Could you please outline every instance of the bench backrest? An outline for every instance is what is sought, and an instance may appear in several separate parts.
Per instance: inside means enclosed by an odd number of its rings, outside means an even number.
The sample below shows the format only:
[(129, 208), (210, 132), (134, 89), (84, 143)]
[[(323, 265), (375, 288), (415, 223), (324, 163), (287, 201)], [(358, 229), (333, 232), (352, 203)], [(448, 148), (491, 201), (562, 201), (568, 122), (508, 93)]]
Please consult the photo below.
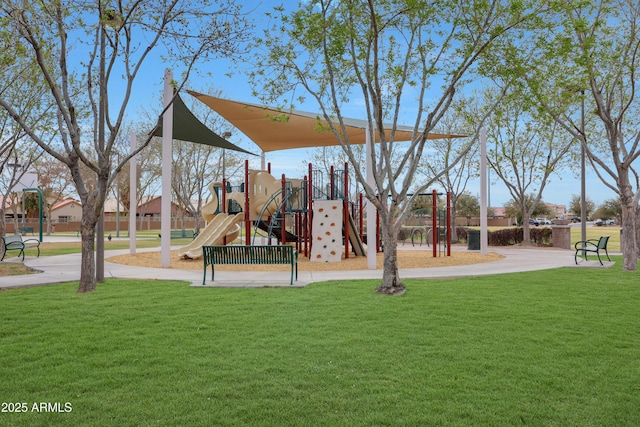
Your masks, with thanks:
[(610, 236), (602, 236), (599, 238), (598, 245), (598, 249), (606, 249), (607, 243)]
[(22, 243), (23, 241), (22, 237), (19, 235), (6, 235), (2, 237), (4, 244), (8, 246), (12, 243)]
[(213, 263), (224, 264), (290, 264), (294, 261), (293, 247), (289, 245), (267, 246), (247, 246), (233, 245), (229, 246), (221, 245), (216, 246), (203, 246), (203, 253), (204, 261), (206, 265)]

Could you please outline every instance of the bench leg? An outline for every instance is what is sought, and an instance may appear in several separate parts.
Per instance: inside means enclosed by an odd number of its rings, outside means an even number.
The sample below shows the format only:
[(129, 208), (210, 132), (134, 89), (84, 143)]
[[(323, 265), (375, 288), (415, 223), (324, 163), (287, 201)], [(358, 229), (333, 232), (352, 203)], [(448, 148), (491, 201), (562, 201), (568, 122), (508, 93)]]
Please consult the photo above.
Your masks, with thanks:
[[(207, 270), (207, 265), (205, 265), (204, 268), (203, 281), (202, 285), (204, 286), (206, 283), (206, 277), (207, 273), (206, 268)], [(214, 266), (215, 265), (211, 264), (211, 271), (212, 269), (211, 278), (212, 283), (214, 279)]]
[(291, 287), (293, 284), (294, 272), (294, 267), (295, 269), (295, 279), (297, 282), (298, 278), (298, 269), (297, 260), (293, 260), (291, 266), (291, 279), (290, 283)]

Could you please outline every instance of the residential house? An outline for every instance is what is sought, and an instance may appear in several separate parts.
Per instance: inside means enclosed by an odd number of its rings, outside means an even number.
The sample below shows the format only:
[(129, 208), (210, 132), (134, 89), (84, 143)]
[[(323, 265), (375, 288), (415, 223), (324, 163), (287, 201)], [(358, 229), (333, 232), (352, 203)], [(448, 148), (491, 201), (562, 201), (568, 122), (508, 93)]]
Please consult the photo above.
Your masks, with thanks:
[[(157, 197), (152, 197), (147, 200), (142, 202), (137, 209), (137, 216), (141, 216), (150, 217), (153, 219), (160, 219), (161, 215), (161, 210), (162, 196), (155, 196)], [(181, 209), (176, 203), (172, 202), (171, 205), (171, 217), (178, 217)], [(192, 217), (191, 213), (187, 211), (185, 214), (186, 217)]]
[(105, 200), (104, 207), (104, 217), (106, 221), (114, 221), (117, 215), (118, 211), (118, 202), (119, 204), (119, 213), (121, 218), (127, 218), (127, 210), (120, 200), (120, 202), (116, 199), (110, 198)]
[(549, 203), (545, 203), (546, 205), (549, 209), (550, 210), (549, 219), (566, 219), (568, 216), (566, 205), (562, 205)]
[(77, 221), (80, 221), (82, 217), (82, 203), (75, 199), (71, 198), (67, 198), (51, 207), (51, 220), (52, 220), (58, 223), (65, 223)]

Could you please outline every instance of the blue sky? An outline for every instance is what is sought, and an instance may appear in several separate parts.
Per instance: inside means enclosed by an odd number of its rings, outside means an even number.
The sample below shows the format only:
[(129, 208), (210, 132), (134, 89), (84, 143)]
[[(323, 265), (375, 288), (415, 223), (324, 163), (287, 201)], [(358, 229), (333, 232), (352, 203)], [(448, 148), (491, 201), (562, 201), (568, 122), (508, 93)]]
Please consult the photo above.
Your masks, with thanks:
[[(205, 93), (211, 88), (222, 89), (222, 96), (230, 99), (254, 103), (259, 101), (252, 97), (248, 79), (230, 60), (217, 60), (205, 63), (197, 67), (200, 74), (209, 73), (210, 77), (204, 78), (194, 73), (186, 84), (186, 88)], [(128, 111), (131, 121), (135, 120), (136, 115), (142, 107), (157, 103), (162, 97), (164, 69), (168, 66), (160, 60), (159, 52), (153, 52), (134, 85), (132, 101)], [(292, 177), (301, 177), (306, 173), (305, 160), (311, 156), (309, 150), (286, 150), (267, 154), (266, 159), (271, 165), (273, 174), (279, 177), (282, 173)], [(569, 171), (560, 177), (553, 175), (543, 194), (544, 201), (556, 204), (568, 204), (572, 194), (580, 194), (580, 178)], [(592, 170), (587, 170), (587, 196), (598, 204), (606, 199), (614, 197), (614, 193), (603, 184)], [(492, 206), (501, 206), (511, 198), (505, 186), (495, 180), (494, 174), (490, 187), (490, 202)], [(259, 149), (239, 131), (235, 130), (230, 141), (257, 153)], [(346, 114), (359, 119), (366, 117), (356, 99), (352, 108), (346, 109)], [(468, 191), (474, 195), (479, 195), (480, 180), (469, 182)], [(260, 16), (263, 11), (271, 8), (271, 1), (260, 3), (253, 16)], [(296, 107), (308, 111), (320, 111), (317, 106), (309, 102)], [(259, 168), (259, 159), (252, 158), (250, 167)], [(174, 77), (178, 79), (182, 70), (174, 69)], [(189, 105), (188, 95), (184, 99)], [(159, 111), (162, 107), (159, 105), (155, 110)]]

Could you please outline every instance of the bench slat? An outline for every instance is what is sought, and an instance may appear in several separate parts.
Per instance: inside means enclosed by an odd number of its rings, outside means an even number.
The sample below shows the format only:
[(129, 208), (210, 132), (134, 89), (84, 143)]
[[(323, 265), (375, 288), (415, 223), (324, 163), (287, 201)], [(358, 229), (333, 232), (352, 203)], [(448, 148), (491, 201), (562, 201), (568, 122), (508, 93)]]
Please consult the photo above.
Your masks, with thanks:
[(291, 286), (293, 283), (294, 267), (295, 269), (295, 277), (297, 281), (297, 252), (290, 245), (271, 246), (257, 245), (259, 246), (220, 245), (215, 246), (203, 246), (203, 253), (204, 271), (203, 286), (206, 281), (206, 270), (208, 265), (211, 265), (212, 271), (212, 282), (214, 279), (214, 264), (247, 264), (251, 265), (262, 264), (291, 264)]

